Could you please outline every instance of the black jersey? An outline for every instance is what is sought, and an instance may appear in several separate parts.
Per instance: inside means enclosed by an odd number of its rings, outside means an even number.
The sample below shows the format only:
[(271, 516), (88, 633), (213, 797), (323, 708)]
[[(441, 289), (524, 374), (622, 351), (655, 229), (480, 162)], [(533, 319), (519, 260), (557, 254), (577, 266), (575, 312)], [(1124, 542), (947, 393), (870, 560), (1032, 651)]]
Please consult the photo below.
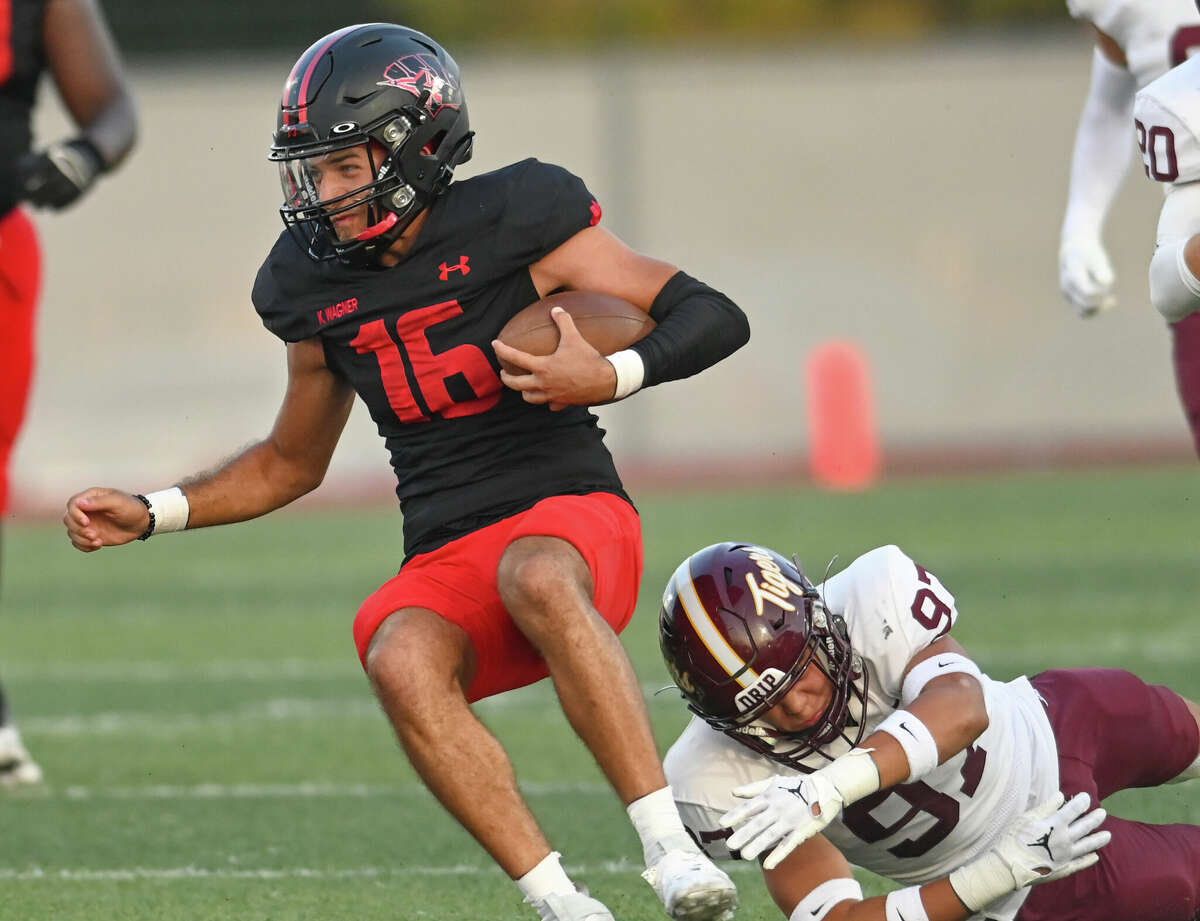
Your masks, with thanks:
[(545, 497), (601, 491), (625, 495), (595, 416), (582, 406), (553, 412), (501, 384), (491, 342), (510, 318), (539, 297), (527, 267), (600, 218), (599, 207), (580, 179), (561, 168), (531, 159), (454, 184), (433, 205), (412, 249), (398, 265), (387, 268), (353, 268), (337, 262), (313, 263), (285, 231), (257, 275), (252, 301), (267, 328), (288, 343), (320, 336), (329, 368), (350, 383), (366, 404), (390, 452), (404, 522), (406, 555), (426, 552), (467, 533), (528, 508)]
[(31, 119), (38, 79), (45, 65), (42, 34), (45, 0), (0, 0), (0, 217), (8, 213), (20, 200), (20, 190), (16, 179), (15, 166), (17, 159), (29, 150), (32, 142)]

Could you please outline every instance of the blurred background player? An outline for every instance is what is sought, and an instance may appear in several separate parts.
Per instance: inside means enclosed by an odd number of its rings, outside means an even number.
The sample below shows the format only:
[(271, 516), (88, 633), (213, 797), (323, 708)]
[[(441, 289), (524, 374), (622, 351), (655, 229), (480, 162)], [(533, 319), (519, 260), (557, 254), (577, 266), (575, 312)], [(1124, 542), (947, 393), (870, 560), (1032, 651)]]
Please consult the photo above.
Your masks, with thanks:
[[(746, 317), (728, 298), (669, 264), (634, 252), (599, 225), (602, 209), (579, 178), (532, 158), (456, 183), (453, 170), (471, 156), (473, 138), (458, 66), (429, 36), (398, 25), (377, 23), (341, 28), (313, 44), (296, 62), (284, 86), (271, 158), (279, 164), (285, 227), (255, 279), (253, 301), (266, 327), (287, 345), (288, 387), (272, 433), (213, 471), (145, 497), (96, 488), (71, 497), (64, 520), (73, 545), (86, 552), (172, 531), (248, 520), (281, 507), (320, 485), (358, 393), (390, 449), (403, 516), (405, 557), (399, 571), (361, 606), (353, 627), (360, 659), (410, 761), (428, 788), (512, 878), (543, 921), (612, 921), (608, 908), (574, 887), (522, 796), (506, 752), (470, 708), (472, 702), (552, 676), (561, 707), (624, 803), (642, 842), (648, 882), (677, 921), (716, 921), (733, 916), (736, 888), (687, 836), (666, 783), (636, 675), (617, 636), (634, 612), (642, 564), (640, 521), (621, 484), (589, 405), (621, 399), (646, 386), (693, 375), (728, 356), (750, 338)], [(496, 341), (505, 323), (530, 303), (559, 289), (598, 291), (627, 300), (658, 321), (650, 335), (607, 358), (586, 343), (562, 310), (556, 318), (562, 338), (554, 354), (538, 359)], [(499, 373), (497, 355), (531, 373)]]
[(1181, 393), (1194, 395), (1184, 404), (1199, 453), (1200, 444), (1200, 382), (1200, 280), (1200, 151), (1200, 91), (1200, 58), (1192, 57), (1144, 87), (1136, 96), (1134, 108), (1134, 128), (1147, 177), (1164, 184), (1165, 197), (1158, 224), (1155, 251), (1149, 266), (1150, 299), (1174, 331), (1176, 371)]
[[(762, 868), (769, 893), (791, 921), (959, 921), (975, 915), (998, 921), (1111, 921), (1192, 921), (1200, 902), (1200, 826), (1156, 825), (1110, 817), (1089, 808), (1115, 791), (1200, 777), (1200, 707), (1163, 686), (1149, 686), (1126, 670), (1056, 669), (1002, 683), (987, 677), (950, 633), (958, 619), (954, 598), (937, 577), (892, 545), (872, 550), (816, 588), (793, 563), (765, 547), (725, 542), (698, 551), (677, 568), (664, 593), (659, 636), (666, 664), (695, 717), (665, 757), (667, 774), (686, 824), (713, 856), (765, 857)], [(850, 864), (890, 877), (908, 887), (865, 901)]]
[[(1132, 156), (1131, 117), (1136, 91), (1187, 59), (1200, 45), (1200, 16), (1192, 0), (1066, 0), (1072, 16), (1090, 23), (1096, 38), (1089, 89), (1079, 123), (1072, 159), (1067, 207), (1061, 231), (1059, 261), (1060, 287), (1065, 297), (1081, 317), (1092, 317), (1115, 306), (1115, 273), (1102, 241), (1103, 226)], [(1192, 315), (1171, 322), (1173, 363), (1179, 395), (1198, 454), (1200, 450), (1200, 316)]]
[[(135, 142), (136, 113), (123, 76), (117, 52), (100, 11), (92, 0), (0, 0), (0, 312), (5, 326), (0, 341), (0, 517), (8, 510), (8, 464), (23, 419), (32, 380), (36, 306), (40, 287), (40, 253), (34, 225), (20, 205), (23, 201), (40, 208), (62, 209), (72, 205), (105, 172), (119, 164)], [(62, 101), (80, 133), (36, 151), (32, 149), (32, 114), (40, 75), (49, 69)], [(37, 783), (43, 774), (24, 747), (11, 717), (4, 691), (0, 687), (0, 783)]]

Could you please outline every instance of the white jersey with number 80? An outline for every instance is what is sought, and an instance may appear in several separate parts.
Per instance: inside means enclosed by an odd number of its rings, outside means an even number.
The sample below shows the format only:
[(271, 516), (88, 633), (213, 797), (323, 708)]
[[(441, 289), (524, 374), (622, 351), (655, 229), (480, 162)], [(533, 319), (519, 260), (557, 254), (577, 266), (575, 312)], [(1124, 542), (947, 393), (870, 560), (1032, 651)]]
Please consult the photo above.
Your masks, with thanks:
[(1138, 147), (1141, 152), (1146, 173), (1150, 178), (1163, 183), (1182, 184), (1200, 180), (1200, 58), (1192, 58), (1143, 88), (1135, 98), (1134, 125)]

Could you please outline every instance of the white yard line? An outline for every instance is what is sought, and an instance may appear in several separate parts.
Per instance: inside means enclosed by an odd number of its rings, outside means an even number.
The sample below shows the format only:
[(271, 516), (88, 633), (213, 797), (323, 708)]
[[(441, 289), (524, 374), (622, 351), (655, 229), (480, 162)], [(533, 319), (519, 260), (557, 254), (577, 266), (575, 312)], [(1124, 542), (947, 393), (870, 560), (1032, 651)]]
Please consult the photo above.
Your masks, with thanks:
[[(415, 782), (398, 784), (344, 783), (278, 783), (264, 784), (246, 783), (232, 784), (208, 783), (189, 785), (111, 786), (80, 786), (30, 788), (17, 791), (14, 795), (23, 799), (60, 798), (74, 800), (151, 800), (311, 798), (371, 798), (383, 796), (429, 795), (423, 784)], [(521, 790), (529, 797), (564, 795), (593, 796), (612, 796), (611, 789), (606, 783), (598, 782), (529, 782), (520, 784)]]
[[(162, 868), (138, 867), (99, 869), (68, 868), (48, 869), (40, 867), (24, 868), (0, 868), (0, 882), (50, 881), (55, 882), (96, 882), (150, 880), (252, 880), (309, 879), (330, 880), (372, 878), (379, 879), (424, 876), (503, 876), (496, 866), (459, 865), (367, 867), (326, 870), (298, 867), (249, 869), (197, 867), (193, 866)], [(637, 874), (641, 869), (631, 861), (619, 860), (567, 866), (568, 872), (578, 875), (621, 874)], [(728, 864), (725, 869), (734, 873), (757, 872), (757, 864)]]

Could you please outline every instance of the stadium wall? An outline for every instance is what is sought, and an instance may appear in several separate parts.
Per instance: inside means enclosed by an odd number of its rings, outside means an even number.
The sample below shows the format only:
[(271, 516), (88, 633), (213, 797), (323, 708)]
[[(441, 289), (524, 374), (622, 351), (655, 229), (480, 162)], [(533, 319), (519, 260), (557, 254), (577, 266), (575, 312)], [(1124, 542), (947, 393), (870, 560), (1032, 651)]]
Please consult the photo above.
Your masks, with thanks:
[[(553, 56), (459, 54), (479, 142), (466, 176), (530, 155), (565, 165), (584, 177), (605, 207), (605, 223), (638, 248), (673, 261), (728, 293), (751, 315), (753, 341), (732, 359), (691, 382), (657, 388), (601, 412), (620, 464), (628, 470), (683, 477), (739, 469), (758, 477), (803, 476), (807, 447), (803, 362), (810, 347), (832, 338), (857, 341), (871, 362), (879, 428), (889, 471), (1189, 457), (1188, 439), (1173, 389), (1167, 332), (1147, 301), (1146, 277), (1160, 195), (1134, 165), (1106, 233), (1119, 274), (1119, 310), (1088, 323), (1076, 319), (1057, 294), (1056, 253), (1072, 141), (1091, 55), (1082, 33), (1032, 40), (971, 38), (886, 47), (817, 47)], [(36, 389), (14, 470), (17, 511), (55, 509), (76, 488), (99, 483), (152, 490), (212, 464), (269, 430), (284, 383), (284, 348), (261, 328), (248, 300), (253, 273), (278, 231), (278, 180), (265, 158), (280, 88), (290, 60), (209, 64), (194, 60), (137, 62), (131, 74), (142, 117), (142, 137), (131, 161), (70, 215), (38, 217), (47, 253)], [(327, 490), (388, 492), (385, 451), (360, 405), (336, 454)], [(42, 106), (39, 137), (55, 137), (65, 124), (53, 106)]]

